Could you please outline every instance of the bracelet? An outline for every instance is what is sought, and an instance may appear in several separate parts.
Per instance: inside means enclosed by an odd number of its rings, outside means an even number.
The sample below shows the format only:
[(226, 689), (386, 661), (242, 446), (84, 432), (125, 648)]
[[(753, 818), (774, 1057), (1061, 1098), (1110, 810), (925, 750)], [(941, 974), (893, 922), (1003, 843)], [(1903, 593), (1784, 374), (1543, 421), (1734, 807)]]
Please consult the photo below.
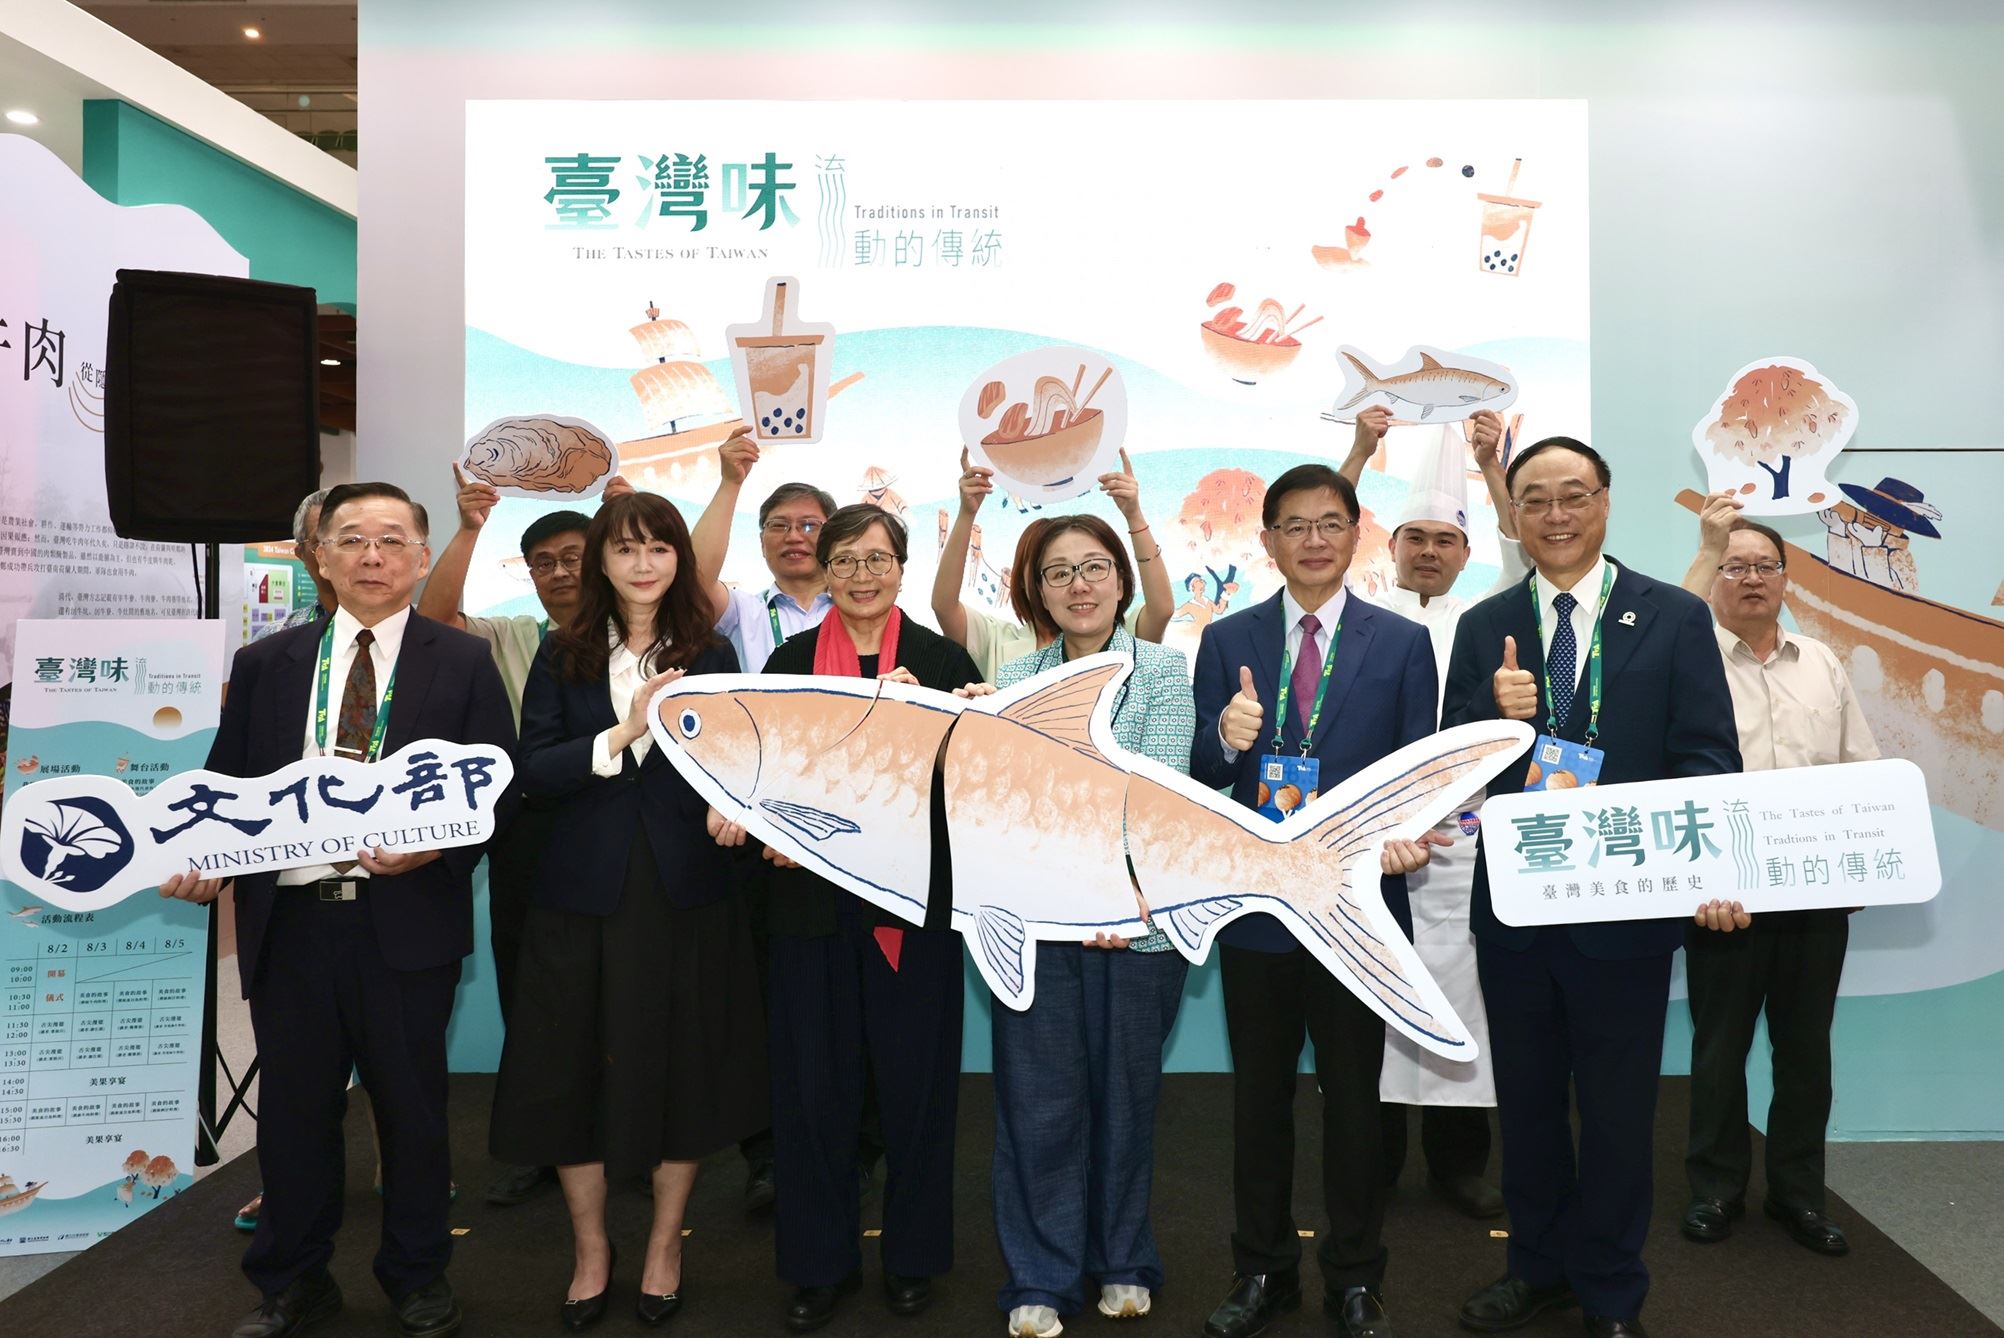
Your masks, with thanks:
[(1138, 554), (1136, 560), (1138, 564), (1146, 564), (1155, 560), (1161, 556), (1161, 551), (1158, 544), (1157, 553), (1148, 557), (1139, 557)]
[(1152, 527), (1148, 523), (1143, 523), (1145, 524), (1137, 529), (1130, 529), (1129, 534), (1132, 536), (1146, 531)]

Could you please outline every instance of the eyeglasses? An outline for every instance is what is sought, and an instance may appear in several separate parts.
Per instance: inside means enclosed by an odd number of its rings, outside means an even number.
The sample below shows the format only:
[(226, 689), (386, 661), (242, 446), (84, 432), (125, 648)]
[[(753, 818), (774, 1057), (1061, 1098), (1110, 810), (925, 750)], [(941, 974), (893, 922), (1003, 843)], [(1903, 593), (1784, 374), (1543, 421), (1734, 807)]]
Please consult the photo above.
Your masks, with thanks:
[(1113, 574), (1114, 564), (1106, 558), (1094, 558), (1078, 563), (1069, 564), (1059, 563), (1042, 568), (1041, 577), (1045, 585), (1054, 588), (1065, 588), (1073, 584), (1075, 576), (1082, 576), (1087, 583), (1096, 585), (1104, 582)]
[(1605, 486), (1588, 491), (1576, 491), (1553, 497), (1529, 497), (1511, 500), (1512, 509), (1522, 513), (1549, 513), (1555, 510), (1567, 513), (1579, 513), (1594, 498), (1606, 491)]
[(897, 563), (895, 555), (875, 550), (860, 559), (852, 555), (846, 554), (833, 558), (825, 564), (826, 572), (838, 579), (847, 580), (856, 577), (859, 567), (874, 576), (883, 576), (889, 573)]
[(1765, 580), (1772, 580), (1780, 576), (1785, 570), (1785, 564), (1777, 561), (1748, 564), (1737, 562), (1722, 564), (1716, 569), (1727, 581), (1736, 583), (1745, 580), (1749, 575), (1757, 573)]
[(345, 558), (359, 559), (373, 546), (386, 560), (404, 557), (410, 550), (424, 548), (426, 544), (395, 535), (390, 535), (374, 538), (358, 534), (342, 534), (330, 540), (319, 541), (317, 547), (335, 552)]
[(776, 538), (780, 538), (796, 530), (805, 538), (813, 539), (822, 527), (823, 522), (809, 520), (793, 522), (783, 519), (773, 519), (765, 522), (760, 528), (764, 534)]
[(1353, 526), (1354, 521), (1336, 516), (1325, 516), (1317, 520), (1291, 519), (1273, 527), (1272, 531), (1280, 535), (1291, 544), (1305, 541), (1311, 529), (1317, 531), (1327, 541), (1334, 542)]
[(547, 578), (552, 575), (560, 568), (567, 573), (575, 574), (581, 570), (582, 553), (566, 553), (554, 557), (544, 556), (533, 560), (528, 564), (534, 575), (540, 578)]

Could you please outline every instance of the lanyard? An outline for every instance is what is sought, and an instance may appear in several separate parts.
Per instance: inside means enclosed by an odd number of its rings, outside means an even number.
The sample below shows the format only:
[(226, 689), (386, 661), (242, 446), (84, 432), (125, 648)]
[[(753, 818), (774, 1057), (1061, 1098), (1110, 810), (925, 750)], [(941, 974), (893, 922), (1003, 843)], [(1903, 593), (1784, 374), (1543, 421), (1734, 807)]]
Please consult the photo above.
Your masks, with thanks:
[(776, 593), (765, 602), (771, 630), (774, 651), (780, 648), (787, 639), (781, 628), (776, 609), (778, 595)]
[[(1588, 690), (1590, 717), (1585, 740), (1590, 747), (1598, 737), (1597, 723), (1602, 703), (1602, 621), (1615, 574), (1614, 564), (1608, 563), (1604, 571), (1588, 656)], [(1541, 655), (1546, 645), (1543, 628), (1543, 605), (1538, 590), (1537, 576), (1534, 571), (1529, 579), (1541, 644)], [(1547, 704), (1555, 701), (1551, 677), (1551, 666), (1547, 657), (1545, 668), (1545, 688)], [(1559, 724), (1554, 713), (1548, 711), (1547, 734), (1554, 738), (1558, 738)]]
[[(1324, 657), (1316, 693), (1300, 747), (1300, 756), (1308, 757), (1330, 680), (1342, 627), (1341, 619), (1332, 630), (1330, 645)], [(1279, 751), (1287, 715), (1291, 686), (1292, 654), (1284, 654), (1276, 705), (1276, 725), (1272, 746), (1275, 752)]]
[(547, 638), (551, 625), (551, 621), (547, 618), (539, 621), (538, 625), (539, 635), (539, 643), (543, 640)]
[[(316, 745), (324, 757), (327, 750), (327, 726), (334, 629), (333, 619), (329, 618), (320, 645), (318, 665), (315, 722)], [(396, 669), (394, 664), (379, 705), (367, 753), (360, 761), (374, 763), (381, 753), (393, 698)], [(367, 648), (357, 647), (357, 654), (368, 654)]]

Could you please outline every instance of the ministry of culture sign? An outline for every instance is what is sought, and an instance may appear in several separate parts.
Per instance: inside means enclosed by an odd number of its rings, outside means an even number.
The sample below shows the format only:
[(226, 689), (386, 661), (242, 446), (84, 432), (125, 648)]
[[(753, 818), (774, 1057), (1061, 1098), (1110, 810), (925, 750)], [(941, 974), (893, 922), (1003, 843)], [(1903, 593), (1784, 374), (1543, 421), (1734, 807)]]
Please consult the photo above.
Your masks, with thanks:
[(1504, 795), (1489, 798), (1482, 813), (1492, 905), (1503, 923), (1522, 926), (1690, 916), (1701, 902), (1728, 899), (1757, 912), (1924, 902), (1939, 893), (1941, 877), (1924, 778), (1917, 765), (1901, 759)]

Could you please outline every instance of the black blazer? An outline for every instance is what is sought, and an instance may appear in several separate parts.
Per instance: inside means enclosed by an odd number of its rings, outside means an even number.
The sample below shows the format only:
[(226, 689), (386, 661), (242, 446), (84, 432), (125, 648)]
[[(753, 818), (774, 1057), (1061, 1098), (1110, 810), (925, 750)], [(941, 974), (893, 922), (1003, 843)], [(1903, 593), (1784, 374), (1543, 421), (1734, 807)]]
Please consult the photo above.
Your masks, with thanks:
[[(836, 933), (838, 899), (851, 894), (806, 869), (772, 869), (769, 880), (768, 931), (796, 936), (823, 936)], [(901, 622), (895, 666), (880, 666), (880, 673), (899, 666), (908, 669), (922, 686), (948, 692), (983, 680), (966, 649), (906, 616)], [(945, 816), (944, 789), (938, 764), (934, 762), (932, 792), (932, 860), (925, 929), (951, 928), (951, 864)], [(820, 626), (789, 638), (766, 662), (766, 674), (812, 675)], [(858, 900), (867, 923), (909, 928), (908, 921)]]
[[(551, 808), (549, 835), (530, 897), (540, 907), (596, 916), (610, 915), (619, 904), (636, 829), (643, 833), (655, 859), (658, 889), (671, 905), (687, 909), (717, 901), (729, 892), (728, 857), (705, 832), (707, 805), (654, 745), (639, 764), (624, 750), (618, 777), (599, 777), (591, 767), (596, 736), (617, 724), (605, 677), (578, 683), (559, 676), (556, 644), (545, 641), (526, 679), (522, 705), (521, 784), (526, 798)], [(700, 653), (686, 671), (691, 675), (738, 672), (738, 660), (729, 644), (719, 640)]]
[[(1327, 697), (1309, 753), (1321, 762), (1320, 783), (1325, 791), (1397, 749), (1435, 732), (1438, 676), (1428, 631), (1417, 623), (1365, 601), (1352, 590), (1347, 597)], [(1259, 757), (1268, 751), (1287, 631), (1283, 595), (1278, 595), (1207, 626), (1202, 634), (1193, 677), (1197, 719), (1191, 758), (1191, 777), (1213, 787), (1231, 786), (1235, 801), (1256, 808)], [(1227, 762), (1218, 732), (1218, 718), (1240, 687), (1239, 668), (1250, 667), (1264, 713), (1265, 735), (1255, 747)], [(1274, 916), (1247, 915), (1221, 931), (1218, 941), (1231, 946), (1278, 952), (1299, 944)], [(1410, 939), (1412, 932), (1406, 877), (1380, 875), (1384, 903)], [(1283, 746), (1294, 750), (1302, 742), (1292, 703), (1283, 726)]]
[[(490, 745), (514, 753), (516, 738), (512, 707), (486, 641), (412, 612), (399, 649), (395, 690), (382, 747), (386, 756), (421, 738)], [(208, 770), (239, 777), (263, 777), (300, 760), (324, 619), (275, 633), (237, 651), (218, 731), (206, 764)], [(471, 875), (485, 851), (481, 845), (444, 850), (440, 859), (404, 875), (370, 879), (371, 916), (385, 963), (397, 970), (429, 969), (463, 959), (473, 948)], [(234, 897), (241, 985), (247, 997), (256, 982), (266, 927), (276, 895), (311, 895), (276, 887), (277, 873), (246, 873), (236, 877)], [(512, 785), (496, 814), (499, 820), (512, 806)]]
[[(1660, 583), (1618, 563), (1602, 619), (1604, 693), (1597, 745), (1606, 753), (1599, 783), (1608, 784), (1735, 772), (1742, 770), (1733, 706), (1707, 604), (1678, 587)], [(1443, 704), (1442, 726), (1497, 719), (1491, 678), (1501, 665), (1505, 635), (1515, 637), (1518, 665), (1538, 678), (1540, 705), (1533, 727), (1541, 732), (1549, 709), (1537, 619), (1528, 579), (1469, 608), (1458, 623)], [(1576, 924), (1566, 927), (1578, 949), (1588, 957), (1614, 961), (1674, 951), (1684, 940), (1684, 919)], [(1518, 951), (1530, 945), (1539, 930), (1505, 925), (1493, 915), (1485, 854), (1492, 828), (1485, 824), (1479, 839), (1471, 913), (1473, 933), (1486, 942)], [(1490, 782), (1491, 794), (1522, 791), (1530, 760), (1529, 750)], [(1570, 719), (1560, 723), (1561, 736), (1583, 741), (1590, 713), (1587, 692), (1577, 691)]]

